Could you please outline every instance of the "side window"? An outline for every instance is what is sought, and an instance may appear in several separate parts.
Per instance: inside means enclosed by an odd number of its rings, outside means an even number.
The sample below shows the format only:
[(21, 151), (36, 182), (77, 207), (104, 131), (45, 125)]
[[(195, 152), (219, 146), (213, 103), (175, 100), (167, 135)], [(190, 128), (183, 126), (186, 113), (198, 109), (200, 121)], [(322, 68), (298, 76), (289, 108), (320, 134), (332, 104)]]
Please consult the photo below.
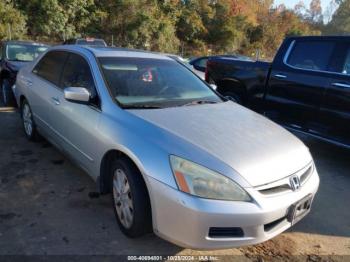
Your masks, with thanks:
[(302, 69), (314, 70), (323, 71), (328, 71), (328, 64), (334, 48), (334, 43), (325, 41), (320, 42), (316, 41), (297, 41), (292, 50), (287, 60), (287, 64)]
[(62, 88), (71, 87), (82, 87), (86, 88), (90, 91), (93, 96), (96, 94), (94, 82), (91, 71), (89, 65), (85, 59), (79, 55), (71, 53), (73, 54), (70, 54), (62, 74), (61, 85)]
[(208, 59), (206, 58), (202, 58), (204, 59), (201, 59), (195, 62), (195, 65), (199, 67), (206, 68), (206, 64)]
[(0, 60), (2, 60), (3, 54), (3, 46), (1, 42), (0, 44)]
[(345, 59), (345, 60), (344, 64), (342, 68), (342, 72), (341, 73), (345, 74), (350, 75), (350, 49), (348, 49)]
[(57, 86), (59, 86), (59, 81), (62, 70), (67, 57), (67, 53), (66, 52), (58, 51), (51, 51), (44, 55), (43, 57), (38, 63), (33, 70), (33, 73), (56, 85)]

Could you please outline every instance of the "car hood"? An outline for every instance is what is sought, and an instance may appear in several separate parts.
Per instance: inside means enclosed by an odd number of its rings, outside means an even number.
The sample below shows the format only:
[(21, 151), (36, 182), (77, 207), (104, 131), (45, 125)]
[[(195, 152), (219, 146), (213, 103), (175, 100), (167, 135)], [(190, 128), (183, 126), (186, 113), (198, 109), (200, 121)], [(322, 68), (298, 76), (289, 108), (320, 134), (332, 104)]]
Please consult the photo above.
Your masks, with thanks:
[(231, 167), (237, 172), (252, 186), (257, 186), (269, 183), (291, 175), (304, 167), (313, 160), (309, 151), (303, 143), (288, 131), (262, 116), (233, 102), (225, 102), (216, 104), (200, 105), (150, 110), (130, 110), (131, 113), (157, 126), (170, 132), (207, 152), (225, 163)]

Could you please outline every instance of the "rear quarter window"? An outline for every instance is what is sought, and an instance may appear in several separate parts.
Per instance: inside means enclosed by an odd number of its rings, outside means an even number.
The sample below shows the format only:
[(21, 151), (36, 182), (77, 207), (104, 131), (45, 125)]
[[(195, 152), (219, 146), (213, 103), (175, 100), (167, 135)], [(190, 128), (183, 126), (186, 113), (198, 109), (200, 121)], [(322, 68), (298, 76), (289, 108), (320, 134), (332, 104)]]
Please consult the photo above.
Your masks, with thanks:
[(202, 59), (201, 59), (195, 62), (194, 65), (196, 65), (196, 66), (205, 68), (208, 60), (208, 58), (204, 58)]
[(334, 42), (322, 41), (323, 42), (317, 41), (297, 41), (293, 47), (292, 50), (287, 59), (287, 64), (293, 66), (297, 68), (311, 70), (324, 71), (328, 71), (328, 66), (335, 44)]

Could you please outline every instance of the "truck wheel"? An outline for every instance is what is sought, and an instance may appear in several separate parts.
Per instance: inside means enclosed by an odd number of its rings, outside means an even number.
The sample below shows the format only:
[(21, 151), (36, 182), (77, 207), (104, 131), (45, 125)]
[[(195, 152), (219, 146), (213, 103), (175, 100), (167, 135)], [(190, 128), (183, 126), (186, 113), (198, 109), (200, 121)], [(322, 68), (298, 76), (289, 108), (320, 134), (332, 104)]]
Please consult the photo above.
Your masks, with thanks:
[(226, 92), (222, 94), (223, 96), (232, 101), (238, 104), (242, 104), (242, 102), (238, 95), (234, 94), (236, 93), (228, 92)]
[(35, 124), (33, 119), (33, 115), (30, 107), (27, 101), (25, 100), (24, 100), (21, 107), (21, 116), (22, 118), (24, 131), (27, 138), (31, 141), (35, 141), (38, 139), (38, 135)]
[(4, 106), (13, 106), (15, 105), (15, 101), (13, 93), (11, 89), (11, 87), (9, 81), (7, 79), (3, 79), (2, 82), (1, 86), (2, 92), (2, 99)]
[(112, 200), (113, 202), (115, 215), (119, 226), (122, 232), (127, 236), (133, 238), (141, 236), (152, 231), (152, 227), (151, 208), (147, 189), (140, 172), (132, 162), (132, 161), (126, 158), (121, 158), (113, 161), (110, 169), (112, 181)]

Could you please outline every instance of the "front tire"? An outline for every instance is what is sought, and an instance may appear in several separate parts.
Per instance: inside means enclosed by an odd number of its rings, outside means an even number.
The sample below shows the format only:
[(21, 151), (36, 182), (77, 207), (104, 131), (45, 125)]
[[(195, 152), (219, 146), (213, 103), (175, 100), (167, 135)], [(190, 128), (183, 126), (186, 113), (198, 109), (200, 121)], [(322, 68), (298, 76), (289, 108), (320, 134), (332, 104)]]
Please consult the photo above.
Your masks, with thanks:
[(31, 109), (27, 100), (24, 100), (21, 107), (21, 113), (24, 131), (27, 138), (31, 141), (36, 141), (38, 137), (38, 135), (35, 124), (33, 119), (33, 115)]
[(116, 218), (121, 231), (127, 236), (133, 238), (141, 236), (152, 231), (152, 223), (150, 202), (146, 186), (140, 172), (131, 160), (124, 157), (115, 160), (112, 162), (110, 172), (111, 172), (112, 198)]
[(9, 106), (13, 106), (15, 105), (15, 101), (13, 93), (11, 89), (10, 82), (9, 83), (8, 79), (3, 79), (1, 82), (2, 99), (4, 106), (8, 107)]

